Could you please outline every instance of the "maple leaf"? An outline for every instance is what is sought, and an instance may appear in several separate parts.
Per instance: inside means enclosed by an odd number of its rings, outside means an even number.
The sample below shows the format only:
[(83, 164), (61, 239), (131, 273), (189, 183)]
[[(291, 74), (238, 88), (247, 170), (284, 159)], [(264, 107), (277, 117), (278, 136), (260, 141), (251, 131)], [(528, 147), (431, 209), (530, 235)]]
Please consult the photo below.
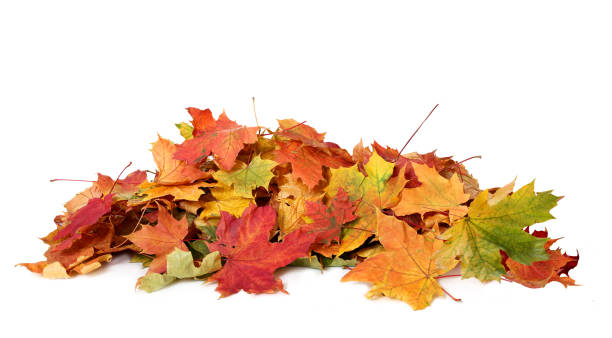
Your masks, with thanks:
[(193, 137), (193, 130), (194, 130), (193, 126), (183, 122), (182, 123), (178, 123), (174, 125), (178, 128), (181, 135), (185, 140), (192, 139)]
[(326, 148), (327, 146), (324, 142), (325, 133), (319, 133), (313, 128), (303, 123), (299, 123), (292, 119), (284, 119), (282, 120), (277, 120), (279, 125), (279, 129), (276, 133), (276, 135), (295, 140), (302, 142), (302, 143), (313, 147)]
[(545, 250), (546, 238), (537, 238), (523, 231), (525, 227), (554, 218), (549, 212), (557, 203), (560, 197), (554, 196), (550, 191), (534, 193), (534, 182), (531, 182), (512, 194), (491, 205), (488, 196), (488, 190), (481, 192), (471, 204), (466, 217), (455, 222), (453, 226), (439, 237), (447, 241), (438, 255), (444, 260), (450, 257), (461, 257), (462, 278), (475, 277), (482, 281), (497, 280), (506, 272), (501, 260), (500, 250), (506, 252), (510, 258), (522, 264), (529, 265), (534, 262), (550, 259)]
[(58, 242), (51, 243), (50, 249), (44, 254), (49, 262), (59, 261), (64, 266), (69, 269), (92, 257), (96, 251), (106, 251), (110, 248), (114, 235), (114, 228), (112, 224), (105, 222), (99, 222), (91, 225), (82, 227), (79, 231), (78, 235), (71, 238), (70, 245), (66, 245), (66, 241), (59, 240)]
[(277, 217), (277, 223), (281, 232), (281, 237), (293, 231), (299, 226), (306, 211), (306, 201), (314, 202), (318, 201), (323, 197), (324, 193), (310, 190), (307, 186), (298, 180), (291, 174), (286, 174), (279, 179), (278, 192), (276, 196), (278, 202)]
[(222, 268), (221, 259), (219, 252), (212, 252), (206, 255), (201, 261), (197, 267), (194, 264), (192, 253), (188, 251), (184, 251), (176, 248), (171, 253), (167, 255), (167, 274), (181, 279), (198, 277), (213, 272), (217, 271)]
[(392, 298), (399, 299), (407, 303), (415, 310), (419, 310), (429, 306), (434, 297), (443, 296), (443, 290), (435, 278), (449, 271), (458, 263), (453, 258), (443, 262), (434, 262), (434, 254), (442, 247), (443, 242), (434, 238), (431, 232), (421, 236), (407, 224), (392, 216), (388, 216), (377, 211), (380, 241), (386, 250), (379, 253), (360, 263), (342, 278), (342, 281), (358, 281), (371, 282), (373, 286), (366, 296), (370, 298), (382, 295)]
[(173, 158), (177, 146), (170, 141), (159, 136), (158, 137), (158, 141), (154, 142), (151, 150), (158, 169), (154, 182), (161, 185), (180, 185), (193, 183), (196, 180), (208, 178), (210, 177), (210, 173), (205, 172), (194, 166), (189, 164), (184, 161), (178, 160)]
[(362, 163), (367, 163), (372, 154), (372, 152), (370, 149), (363, 146), (363, 142), (361, 139), (360, 141), (354, 148), (352, 157), (354, 162), (364, 164)]
[(131, 234), (124, 236), (139, 247), (141, 248), (143, 253), (157, 255), (151, 264), (150, 271), (160, 273), (166, 271), (166, 255), (176, 248), (186, 251), (188, 250), (183, 241), (188, 232), (188, 224), (185, 216), (178, 222), (161, 204), (158, 208), (158, 222), (156, 226), (142, 225), (141, 229)]
[(96, 222), (104, 215), (110, 212), (112, 201), (112, 193), (101, 198), (93, 198), (89, 200), (87, 204), (68, 217), (67, 224), (58, 231), (54, 238), (54, 240), (64, 239), (62, 243), (56, 246), (57, 250), (68, 248), (75, 240), (80, 239), (82, 235), (79, 230)]
[(220, 217), (222, 211), (227, 212), (237, 217), (239, 217), (243, 212), (254, 200), (252, 196), (249, 199), (236, 194), (234, 189), (228, 186), (221, 184), (217, 184), (216, 186), (210, 189), (211, 194), (215, 200), (206, 202), (203, 204), (204, 208), (200, 214), (199, 219), (214, 217)]
[(141, 204), (144, 202), (152, 200), (161, 197), (170, 195), (174, 197), (174, 200), (198, 201), (200, 197), (204, 192), (203, 188), (214, 187), (215, 183), (197, 182), (192, 184), (176, 185), (161, 185), (151, 182), (145, 182), (140, 185), (141, 189), (138, 194), (138, 198), (130, 201), (131, 205)]
[(242, 290), (248, 293), (270, 293), (278, 291), (286, 292), (281, 281), (273, 276), (273, 272), (277, 269), (287, 265), (297, 258), (306, 256), (309, 248), (314, 239), (313, 235), (306, 234), (300, 231), (295, 231), (285, 237), (282, 242), (274, 243), (269, 242), (270, 231), (275, 227), (276, 215), (272, 206), (258, 207), (253, 204), (244, 211), (241, 218), (238, 219), (223, 211), (216, 233), (218, 241), (208, 244), (210, 251), (219, 251), (221, 255), (226, 258), (226, 262), (222, 269), (209, 278), (218, 282), (217, 290), (223, 298)]
[(274, 152), (274, 159), (279, 163), (291, 163), (293, 175), (298, 178), (312, 190), (323, 178), (323, 167), (336, 168), (348, 166), (353, 164), (348, 155), (344, 156), (335, 156), (330, 153), (332, 148), (317, 148), (310, 146), (306, 146), (301, 142), (293, 141), (287, 142), (278, 142), (279, 149)]
[(377, 226), (376, 210), (393, 207), (399, 200), (399, 195), (406, 183), (403, 168), (396, 177), (392, 177), (394, 164), (384, 160), (374, 151), (364, 168), (367, 176), (363, 175), (360, 171), (357, 164), (347, 168), (331, 169), (331, 176), (329, 184), (325, 189), (327, 195), (333, 198), (340, 188), (346, 191), (351, 201), (359, 201), (355, 214), (359, 218), (343, 230), (340, 246), (329, 251), (324, 252), (319, 249), (316, 251), (328, 255), (332, 253), (339, 255), (345, 252), (355, 249), (365, 242), (365, 240), (376, 232)]
[[(576, 285), (574, 280), (568, 276), (562, 277), (561, 274), (566, 274), (578, 264), (579, 256), (572, 256), (562, 253), (560, 249), (552, 250), (549, 248), (559, 239), (548, 239), (544, 247), (549, 256), (549, 260), (537, 261), (529, 265), (522, 264), (510, 258), (504, 253), (502, 254), (503, 258), (503, 263), (507, 270), (505, 277), (510, 280), (531, 288), (540, 288), (551, 282), (555, 281), (560, 283), (566, 287)], [(547, 231), (534, 231), (532, 235), (539, 238), (547, 238), (548, 234)]]
[(154, 292), (172, 283), (177, 279), (193, 278), (217, 271), (222, 268), (219, 252), (212, 252), (205, 256), (201, 261), (198, 266), (195, 266), (193, 256), (191, 252), (182, 250), (175, 248), (172, 252), (166, 255), (166, 273), (162, 274), (156, 273), (149, 273), (139, 279), (136, 286), (147, 292)]
[(188, 108), (188, 111), (194, 119), (193, 124), (194, 128), (193, 133), (194, 138), (186, 140), (178, 146), (174, 158), (180, 160), (184, 160), (191, 164), (195, 164), (201, 161), (207, 157), (212, 153), (221, 168), (227, 171), (231, 170), (234, 165), (237, 155), (243, 148), (245, 144), (251, 144), (257, 142), (257, 127), (244, 127), (231, 120), (223, 113), (219, 116), (218, 120), (214, 120), (211, 110), (202, 110), (195, 108)]
[[(105, 222), (98, 222), (91, 225), (81, 227), (78, 231), (78, 236), (74, 236), (67, 240), (60, 239), (56, 240), (52, 239), (59, 233), (59, 229), (54, 231), (46, 237), (41, 239), (51, 246), (44, 255), (48, 260), (35, 263), (24, 263), (18, 264), (27, 268), (33, 272), (40, 273), (46, 278), (68, 278), (71, 272), (75, 271), (81, 274), (87, 273), (101, 267), (101, 263), (110, 260), (111, 255), (106, 253), (111, 252), (111, 244), (114, 237), (114, 228), (112, 224)], [(61, 265), (62, 269), (57, 265)]]
[(65, 205), (66, 210), (70, 213), (73, 213), (87, 204), (91, 198), (100, 198), (107, 194), (113, 193), (113, 200), (128, 199), (134, 195), (138, 190), (139, 185), (146, 180), (146, 172), (138, 170), (127, 175), (125, 179), (120, 179), (115, 182), (111, 177), (98, 173), (98, 177), (97, 181), (93, 182), (92, 186), (82, 191), (76, 195), (69, 201)]
[(267, 189), (270, 181), (274, 176), (271, 170), (278, 165), (277, 163), (271, 160), (263, 160), (259, 155), (255, 155), (248, 165), (238, 161), (237, 164), (232, 171), (219, 170), (212, 175), (216, 180), (228, 186), (233, 186), (236, 195), (246, 198), (253, 198), (252, 190), (258, 187), (263, 187)]
[(429, 153), (421, 154), (415, 152), (402, 155), (395, 149), (386, 146), (386, 148), (375, 142), (371, 145), (386, 161), (395, 162), (397, 167), (406, 169), (405, 174), (408, 180), (407, 188), (413, 188), (417, 187), (421, 184), (413, 168), (413, 164), (424, 164), (431, 168), (433, 168), (442, 176), (448, 179), (457, 174), (464, 185), (464, 189), (466, 193), (470, 194), (470, 198), (475, 198), (480, 191), (478, 187), (478, 181), (472, 177), (461, 163), (456, 162), (450, 157), (439, 157), (435, 154), (435, 150)]
[(300, 229), (308, 233), (315, 233), (315, 242), (327, 244), (333, 240), (338, 242), (342, 225), (351, 221), (357, 218), (354, 214), (356, 208), (350, 200), (348, 195), (341, 187), (331, 202), (329, 207), (319, 201), (307, 201), (304, 215), (309, 219)]
[(468, 208), (462, 204), (468, 201), (470, 196), (464, 192), (463, 185), (460, 181), (457, 175), (453, 175), (450, 180), (441, 176), (436, 169), (430, 167), (424, 164), (416, 164), (415, 162), (412, 166), (421, 185), (417, 187), (404, 189), (401, 194), (401, 200), (393, 209), (397, 215), (406, 215), (417, 213), (423, 215), (428, 212), (448, 212), (451, 222), (464, 216), (467, 212)]
[(325, 133), (319, 133), (313, 128), (309, 126), (291, 119), (285, 120), (278, 120), (279, 124), (279, 130), (275, 133), (278, 138), (276, 143), (279, 147), (274, 153), (275, 160), (282, 164), (287, 163), (291, 163), (293, 175), (298, 178), (312, 190), (323, 178), (323, 167), (336, 168), (350, 166), (354, 163), (349, 154), (334, 143), (328, 142), (324, 142), (324, 137)]

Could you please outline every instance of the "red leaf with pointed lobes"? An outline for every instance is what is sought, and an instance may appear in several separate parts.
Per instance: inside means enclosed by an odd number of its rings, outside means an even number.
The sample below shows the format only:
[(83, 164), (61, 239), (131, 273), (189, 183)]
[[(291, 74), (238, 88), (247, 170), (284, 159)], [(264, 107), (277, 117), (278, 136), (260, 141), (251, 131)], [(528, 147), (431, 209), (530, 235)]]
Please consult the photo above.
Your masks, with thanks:
[(276, 269), (286, 266), (297, 258), (306, 256), (315, 236), (301, 231), (295, 231), (284, 237), (284, 241), (273, 243), (269, 241), (270, 233), (275, 228), (276, 216), (274, 209), (270, 206), (261, 207), (251, 204), (238, 219), (225, 212), (221, 211), (221, 219), (217, 228), (217, 241), (207, 245), (211, 251), (219, 251), (222, 256), (226, 258), (226, 262), (222, 269), (209, 278), (218, 282), (217, 290), (223, 298), (243, 290), (248, 293), (272, 293), (278, 291), (286, 292), (281, 281), (275, 278), (273, 273)]
[(112, 192), (114, 199), (127, 199), (139, 190), (139, 185), (147, 179), (146, 172), (138, 170), (131, 173), (124, 179), (117, 180), (115, 185), (115, 180), (109, 176), (98, 173), (98, 180), (93, 183), (92, 186), (82, 191), (64, 205), (69, 213), (73, 213), (87, 204), (90, 199), (103, 197), (103, 196)]
[(312, 222), (303, 225), (300, 229), (306, 232), (315, 234), (315, 243), (329, 244), (333, 240), (339, 243), (339, 237), (343, 224), (347, 223), (357, 218), (354, 214), (356, 207), (350, 200), (348, 194), (342, 188), (338, 188), (338, 192), (331, 202), (329, 207), (319, 201), (307, 201), (305, 215), (309, 217)]
[(167, 211), (165, 207), (158, 206), (158, 222), (156, 226), (142, 225), (141, 229), (125, 237), (142, 249), (143, 253), (157, 255), (151, 264), (150, 269), (151, 272), (162, 273), (166, 271), (166, 255), (174, 250), (174, 248), (178, 248), (184, 251), (188, 250), (183, 241), (188, 232), (188, 225), (186, 217), (178, 221)]
[(114, 193), (123, 195), (126, 194), (132, 194), (139, 190), (139, 185), (147, 179), (146, 172), (144, 171), (138, 170), (133, 172), (128, 175), (123, 179), (118, 179), (115, 185), (115, 180), (108, 176), (98, 173), (98, 177), (97, 184), (100, 188), (104, 194)]
[[(545, 248), (550, 258), (548, 260), (536, 262), (528, 266), (517, 262), (508, 257), (503, 251), (502, 254), (503, 263), (507, 270), (506, 277), (510, 280), (531, 288), (540, 288), (553, 281), (557, 281), (566, 287), (576, 285), (574, 280), (566, 274), (578, 264), (579, 256), (572, 256), (562, 253), (560, 249), (552, 250), (549, 248), (559, 239), (551, 239), (545, 244)], [(549, 233), (546, 230), (542, 231), (534, 231), (531, 235), (541, 238), (547, 238)], [(565, 273), (565, 277), (560, 275)], [(529, 232), (528, 228), (525, 232)]]
[(53, 239), (57, 240), (66, 238), (65, 240), (54, 248), (56, 250), (62, 250), (70, 247), (73, 241), (81, 237), (79, 230), (84, 227), (94, 224), (103, 216), (111, 211), (112, 198), (113, 194), (109, 194), (102, 198), (93, 198), (89, 200), (87, 204), (68, 217), (66, 225), (57, 232)]
[(193, 139), (187, 140), (178, 146), (174, 158), (180, 160), (184, 160), (191, 164), (195, 164), (203, 160), (212, 153), (221, 168), (227, 171), (231, 170), (235, 162), (238, 153), (243, 149), (245, 144), (251, 144), (257, 142), (257, 127), (244, 127), (229, 119), (224, 112), (215, 121), (210, 110), (200, 110), (196, 108), (188, 108), (188, 112), (192, 115), (194, 124)]
[(187, 108), (188, 112), (193, 118), (192, 123), (193, 128), (194, 128), (193, 132), (193, 136), (198, 136), (204, 131), (213, 128), (216, 124), (216, 122), (212, 115), (211, 109), (206, 109), (202, 110), (192, 107)]
[(323, 166), (334, 168), (344, 167), (353, 165), (349, 154), (335, 146), (323, 149), (307, 146), (298, 141), (290, 141), (288, 142), (278, 142), (280, 148), (274, 152), (274, 160), (279, 163), (291, 163), (294, 177), (300, 178), (311, 190), (323, 179)]

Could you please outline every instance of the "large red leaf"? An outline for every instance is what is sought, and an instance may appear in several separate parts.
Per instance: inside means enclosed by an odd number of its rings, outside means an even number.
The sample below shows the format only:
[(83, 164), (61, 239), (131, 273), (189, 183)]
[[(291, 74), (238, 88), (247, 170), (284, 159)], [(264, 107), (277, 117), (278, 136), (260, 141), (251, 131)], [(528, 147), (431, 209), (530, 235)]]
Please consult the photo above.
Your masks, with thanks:
[(218, 282), (217, 290), (223, 297), (231, 295), (241, 290), (251, 293), (270, 293), (278, 291), (285, 292), (282, 282), (274, 277), (274, 270), (287, 265), (297, 258), (306, 256), (314, 239), (314, 235), (299, 231), (295, 231), (284, 237), (284, 241), (273, 243), (269, 241), (270, 233), (275, 226), (276, 216), (274, 209), (270, 206), (261, 207), (251, 204), (238, 219), (225, 212), (221, 212), (221, 219), (217, 229), (217, 241), (208, 245), (211, 251), (219, 251), (226, 260), (224, 267), (210, 278)]
[(200, 110), (196, 108), (188, 108), (188, 112), (192, 115), (194, 124), (193, 139), (187, 140), (178, 146), (174, 158), (180, 160), (184, 160), (191, 164), (197, 163), (203, 160), (212, 153), (220, 167), (227, 171), (231, 170), (235, 162), (238, 153), (243, 149), (245, 144), (251, 144), (257, 142), (257, 127), (244, 127), (229, 119), (224, 112), (215, 121), (210, 110)]

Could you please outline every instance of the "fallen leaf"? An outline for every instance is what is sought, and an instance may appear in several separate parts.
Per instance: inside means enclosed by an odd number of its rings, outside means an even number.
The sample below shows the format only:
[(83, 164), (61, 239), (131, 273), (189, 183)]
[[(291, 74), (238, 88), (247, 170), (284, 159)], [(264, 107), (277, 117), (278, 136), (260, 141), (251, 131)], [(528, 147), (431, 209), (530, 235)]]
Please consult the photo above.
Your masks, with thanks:
[(394, 164), (384, 160), (374, 151), (364, 168), (367, 176), (361, 173), (357, 165), (347, 168), (332, 169), (330, 181), (325, 190), (328, 196), (333, 199), (340, 187), (347, 192), (350, 200), (354, 202), (358, 201), (355, 214), (359, 218), (343, 230), (340, 246), (333, 253), (337, 255), (356, 249), (365, 242), (367, 238), (376, 233), (377, 225), (376, 210), (393, 207), (399, 200), (399, 195), (406, 182), (402, 169), (397, 176), (393, 177)]
[(202, 161), (212, 153), (221, 168), (227, 171), (231, 170), (238, 154), (245, 144), (251, 144), (257, 142), (257, 127), (244, 127), (231, 120), (223, 113), (219, 116), (218, 120), (213, 120), (211, 111), (207, 109), (203, 111), (196, 108), (187, 109), (194, 119), (193, 139), (188, 139), (178, 146), (174, 158), (187, 161), (190, 164), (195, 164)]
[[(574, 280), (567, 275), (569, 271), (577, 265), (579, 258), (578, 256), (570, 256), (564, 253), (559, 249), (551, 250), (550, 247), (559, 239), (548, 239), (544, 247), (549, 256), (548, 260), (534, 262), (530, 265), (521, 264), (503, 254), (504, 258), (503, 263), (507, 270), (505, 277), (510, 280), (531, 288), (539, 288), (543, 287), (549, 283), (555, 281), (560, 283), (566, 287), (576, 285)], [(534, 231), (532, 235), (539, 238), (547, 238), (548, 234), (547, 231)], [(565, 278), (560, 274), (566, 274)]]
[(179, 160), (173, 158), (177, 148), (172, 142), (159, 136), (158, 141), (153, 144), (152, 151), (154, 159), (158, 169), (154, 182), (160, 185), (179, 185), (190, 184), (197, 180), (202, 179), (209, 178), (211, 174), (203, 171), (196, 167), (187, 163), (187, 162)]
[(293, 232), (285, 237), (283, 241), (278, 243), (269, 242), (270, 233), (275, 226), (276, 214), (270, 206), (262, 207), (252, 205), (244, 211), (241, 218), (237, 219), (227, 213), (223, 212), (217, 230), (217, 241), (208, 245), (211, 252), (217, 251), (227, 259), (222, 269), (213, 275), (210, 279), (218, 282), (217, 290), (223, 298), (242, 290), (248, 293), (270, 293), (278, 291), (285, 292), (282, 282), (274, 277), (273, 272), (277, 269), (287, 265), (296, 259), (307, 255), (310, 246), (314, 240), (314, 236), (298, 231)]
[(407, 303), (415, 310), (423, 309), (430, 305), (434, 298), (443, 295), (443, 291), (435, 278), (451, 270), (458, 262), (452, 259), (434, 262), (434, 256), (444, 243), (436, 238), (430, 233), (421, 236), (407, 224), (392, 216), (387, 216), (378, 211), (377, 215), (380, 241), (386, 250), (367, 259), (359, 264), (342, 278), (342, 282), (351, 281), (362, 281), (372, 283), (373, 287), (367, 294), (368, 299), (382, 295), (401, 300)]
[(468, 201), (470, 196), (464, 192), (463, 185), (456, 174), (449, 179), (443, 177), (434, 169), (428, 166), (414, 163), (412, 166), (421, 185), (417, 187), (404, 189), (401, 194), (401, 200), (393, 209), (397, 215), (406, 215), (417, 213), (423, 215), (428, 212), (448, 212), (451, 222), (462, 217), (467, 213), (468, 207), (463, 204)]
[(506, 272), (501, 260), (500, 250), (505, 251), (510, 258), (522, 264), (529, 265), (537, 261), (550, 259), (545, 250), (546, 238), (538, 238), (524, 232), (522, 228), (554, 218), (549, 212), (557, 203), (560, 197), (554, 196), (550, 191), (534, 193), (534, 182), (531, 182), (512, 194), (502, 199), (494, 205), (489, 205), (488, 190), (481, 192), (471, 204), (466, 217), (455, 222), (453, 226), (444, 232), (439, 238), (446, 240), (445, 244), (439, 255), (442, 260), (446, 260), (452, 257), (461, 257), (462, 278), (476, 277), (482, 281), (497, 280)]
[(174, 218), (163, 206), (158, 206), (158, 222), (156, 226), (142, 225), (141, 229), (125, 237), (142, 249), (143, 253), (157, 255), (151, 264), (149, 271), (159, 273), (165, 272), (166, 268), (166, 255), (175, 249), (173, 248), (178, 248), (184, 251), (189, 251), (183, 241), (188, 231), (187, 219), (183, 218), (179, 221)]
[(233, 186), (236, 195), (247, 198), (253, 198), (252, 190), (258, 187), (263, 187), (267, 189), (270, 181), (274, 176), (272, 169), (277, 166), (277, 163), (271, 160), (263, 160), (258, 154), (250, 161), (248, 165), (238, 161), (237, 164), (232, 171), (220, 170), (213, 174), (213, 177), (218, 181), (228, 186)]

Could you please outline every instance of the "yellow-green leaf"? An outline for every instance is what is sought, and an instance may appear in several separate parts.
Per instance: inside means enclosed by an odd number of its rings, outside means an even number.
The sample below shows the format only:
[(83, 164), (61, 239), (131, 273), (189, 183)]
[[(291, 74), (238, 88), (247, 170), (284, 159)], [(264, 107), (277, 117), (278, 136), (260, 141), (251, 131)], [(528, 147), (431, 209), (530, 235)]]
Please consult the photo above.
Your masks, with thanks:
[(264, 160), (258, 155), (251, 160), (251, 162), (247, 165), (239, 161), (232, 171), (225, 171), (221, 169), (212, 176), (218, 181), (228, 186), (232, 186), (237, 195), (247, 198), (253, 198), (252, 190), (258, 187), (264, 187), (267, 189), (270, 181), (274, 176), (271, 170), (278, 164), (274, 161), (270, 160)]
[(337, 255), (355, 249), (365, 242), (365, 240), (377, 231), (376, 209), (392, 208), (399, 200), (399, 195), (405, 185), (404, 169), (400, 170), (397, 176), (391, 178), (395, 164), (386, 161), (374, 151), (364, 168), (367, 176), (363, 175), (359, 170), (357, 165), (346, 168), (331, 169), (331, 176), (329, 184), (325, 190), (328, 196), (334, 197), (339, 188), (345, 189), (351, 201), (359, 201), (355, 214), (360, 218), (346, 225), (342, 232), (341, 243), (337, 250)]
[(547, 238), (537, 238), (523, 231), (525, 227), (554, 218), (549, 211), (556, 205), (559, 198), (549, 191), (534, 193), (534, 181), (512, 194), (498, 201), (492, 205), (489, 201), (488, 190), (481, 192), (471, 204), (466, 217), (459, 220), (452, 227), (442, 234), (439, 238), (446, 240), (444, 247), (438, 253), (438, 258), (445, 260), (451, 257), (460, 257), (461, 261), (463, 278), (475, 277), (483, 281), (498, 280), (505, 272), (501, 259), (500, 249), (506, 252), (510, 258), (522, 264), (529, 265), (537, 261), (547, 260), (548, 256), (544, 248)]

